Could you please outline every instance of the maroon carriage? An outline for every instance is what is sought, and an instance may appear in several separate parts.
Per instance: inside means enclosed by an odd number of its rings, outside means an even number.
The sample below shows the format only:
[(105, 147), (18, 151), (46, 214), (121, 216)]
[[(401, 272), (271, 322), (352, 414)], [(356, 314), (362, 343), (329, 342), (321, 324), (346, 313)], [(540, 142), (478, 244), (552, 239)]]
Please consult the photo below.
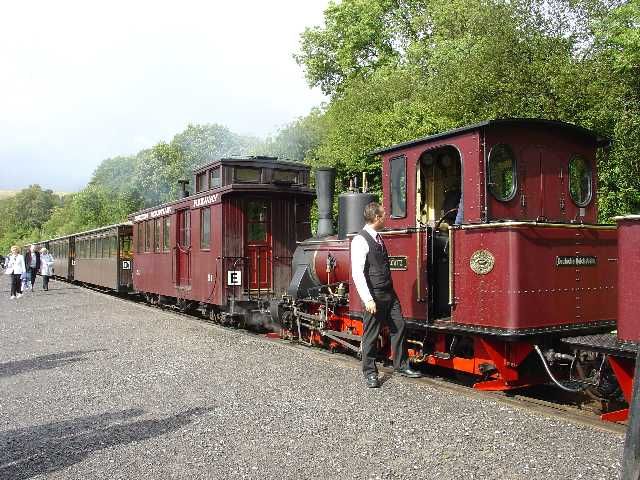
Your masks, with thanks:
[[(616, 321), (616, 226), (596, 224), (596, 151), (606, 143), (588, 130), (566, 123), (528, 119), (489, 121), (375, 151), (382, 159), (384, 205), (388, 218), (383, 234), (391, 259), (393, 281), (409, 326), (412, 360), (478, 375), (477, 389), (506, 390), (548, 380), (542, 366), (569, 359), (556, 351), (561, 336), (611, 331)], [(350, 277), (349, 247), (352, 236), (363, 226), (362, 207), (372, 198), (358, 191), (340, 196), (339, 233), (302, 243), (295, 259), (296, 273), (280, 315), (286, 334), (304, 336), (309, 342), (358, 350), (363, 307)]]
[[(610, 367), (620, 388), (620, 392), (627, 403), (631, 402), (635, 364), (640, 340), (640, 323), (638, 317), (640, 310), (640, 299), (635, 292), (635, 288), (640, 282), (640, 215), (628, 215), (615, 218), (618, 226), (618, 250), (617, 254), (618, 268), (618, 287), (617, 302), (618, 310), (617, 333), (594, 335), (590, 335), (564, 339), (566, 343), (579, 350), (596, 352), (602, 355)], [(603, 419), (611, 421), (625, 421), (628, 416), (628, 407), (602, 415)], [(610, 394), (618, 391), (610, 389)]]
[(308, 238), (310, 234), (310, 207), (315, 194), (308, 186), (309, 167), (297, 162), (279, 161), (274, 157), (247, 157), (225, 158), (206, 165), (194, 171), (195, 194), (139, 212), (130, 217), (134, 224), (134, 244), (135, 252), (134, 287), (153, 303), (175, 306), (183, 310), (199, 308), (212, 319), (227, 324), (240, 324), (252, 321), (263, 323), (271, 318), (268, 309), (271, 300), (284, 294), (291, 278), (291, 261), (297, 240)]

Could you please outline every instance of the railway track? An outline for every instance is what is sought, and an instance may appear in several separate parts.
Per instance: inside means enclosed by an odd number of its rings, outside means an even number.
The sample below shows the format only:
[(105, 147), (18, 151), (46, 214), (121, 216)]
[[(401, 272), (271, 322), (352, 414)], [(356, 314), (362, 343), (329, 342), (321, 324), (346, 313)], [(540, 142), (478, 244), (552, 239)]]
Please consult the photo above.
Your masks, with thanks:
[[(535, 389), (535, 394), (527, 395), (527, 388), (518, 393), (483, 391), (473, 389), (463, 380), (444, 375), (429, 369), (425, 376), (419, 379), (412, 379), (401, 377), (399, 381), (428, 385), (441, 391), (447, 391), (457, 395), (462, 395), (472, 398), (490, 399), (507, 406), (524, 409), (534, 413), (564, 420), (598, 429), (603, 431), (622, 434), (626, 431), (626, 423), (604, 422), (599, 417), (599, 407), (592, 402), (579, 405), (573, 405), (563, 401), (559, 392), (552, 388), (542, 389)], [(220, 325), (201, 315), (193, 313), (185, 313), (173, 308), (165, 308), (148, 304), (140, 297), (136, 295), (123, 296), (111, 291), (84, 284), (84, 285), (73, 284), (100, 294), (103, 294), (122, 301), (135, 303), (141, 307), (173, 314), (193, 321), (204, 322), (214, 328), (224, 331), (233, 331), (237, 334), (258, 338), (270, 342), (276, 342), (286, 348), (304, 352), (326, 362), (339, 362), (359, 369), (360, 360), (346, 354), (333, 352), (300, 344), (294, 341), (270, 337), (263, 333)], [(392, 377), (393, 369), (383, 365), (380, 369), (383, 383)]]

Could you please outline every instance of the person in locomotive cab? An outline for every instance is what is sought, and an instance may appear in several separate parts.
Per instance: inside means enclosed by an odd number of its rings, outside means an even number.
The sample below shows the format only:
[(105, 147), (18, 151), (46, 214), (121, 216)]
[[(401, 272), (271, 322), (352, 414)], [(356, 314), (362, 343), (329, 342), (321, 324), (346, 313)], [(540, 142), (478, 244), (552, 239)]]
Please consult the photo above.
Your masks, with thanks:
[(386, 218), (384, 208), (376, 202), (371, 202), (364, 208), (365, 227), (354, 238), (351, 245), (351, 261), (352, 277), (359, 295), (365, 306), (364, 329), (361, 345), (362, 349), (362, 368), (366, 383), (369, 388), (376, 388), (380, 386), (376, 364), (377, 342), (382, 323), (388, 323), (391, 331), (391, 347), (395, 372), (407, 377), (416, 378), (421, 376), (420, 372), (413, 370), (409, 367), (408, 355), (405, 343), (406, 329), (399, 301), (393, 287), (388, 253), (379, 232), (383, 228)]

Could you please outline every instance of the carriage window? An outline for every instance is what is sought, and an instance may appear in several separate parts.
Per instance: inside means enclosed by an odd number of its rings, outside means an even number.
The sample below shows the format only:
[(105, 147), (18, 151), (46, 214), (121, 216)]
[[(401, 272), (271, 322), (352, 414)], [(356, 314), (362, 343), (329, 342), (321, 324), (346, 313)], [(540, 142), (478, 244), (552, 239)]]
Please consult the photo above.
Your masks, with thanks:
[(569, 188), (571, 197), (575, 204), (580, 207), (584, 207), (590, 202), (592, 195), (592, 173), (588, 162), (582, 156), (574, 156), (569, 163)]
[(117, 238), (114, 234), (114, 236), (110, 237), (110, 256), (112, 257), (116, 257), (117, 255)]
[(207, 190), (208, 186), (207, 185), (207, 172), (196, 175), (196, 193), (203, 192), (201, 191)]
[(279, 182), (283, 183), (287, 183), (298, 184), (298, 176), (296, 171), (280, 170), (273, 170), (272, 175), (272, 179), (275, 184)]
[(260, 176), (261, 170), (254, 168), (235, 168), (235, 181), (239, 183), (260, 183)]
[(143, 223), (141, 222), (137, 224), (137, 244), (136, 249), (138, 253), (144, 252), (143, 251)]
[(151, 251), (152, 239), (152, 223), (149, 221), (145, 221), (145, 252), (147, 252)]
[(191, 246), (190, 230), (191, 228), (190, 224), (191, 216), (191, 210), (185, 210), (180, 213), (181, 217), (180, 234), (180, 246), (183, 248), (187, 248)]
[(516, 158), (510, 146), (505, 144), (494, 145), (489, 155), (488, 168), (489, 188), (494, 197), (500, 201), (509, 201), (515, 197), (517, 180), (516, 179)]
[(221, 169), (220, 167), (216, 167), (210, 171), (210, 188), (217, 188), (221, 186)]
[(210, 228), (211, 222), (210, 207), (200, 209), (200, 249), (210, 249)]
[(120, 236), (120, 245), (121, 257), (127, 259), (131, 258), (131, 247), (132, 237), (129, 235), (123, 235), (125, 236)]
[(265, 202), (261, 201), (250, 201), (247, 206), (247, 216), (248, 238), (248, 242), (262, 242), (267, 241), (267, 206)]
[(405, 157), (392, 158), (390, 163), (391, 167), (391, 216), (395, 218), (406, 217), (406, 211), (406, 161)]
[(155, 252), (159, 252), (160, 250), (161, 232), (161, 220), (160, 218), (156, 218), (154, 222), (154, 250)]
[(170, 247), (170, 217), (164, 217), (163, 222), (163, 251), (168, 251)]

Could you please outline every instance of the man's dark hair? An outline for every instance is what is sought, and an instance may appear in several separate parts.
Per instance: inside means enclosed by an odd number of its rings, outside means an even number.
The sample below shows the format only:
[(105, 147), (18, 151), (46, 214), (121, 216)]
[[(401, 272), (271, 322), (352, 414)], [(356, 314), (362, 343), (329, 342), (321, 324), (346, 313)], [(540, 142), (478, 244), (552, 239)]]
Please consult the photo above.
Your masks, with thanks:
[(378, 215), (380, 215), (382, 208), (380, 204), (376, 202), (371, 202), (365, 206), (363, 215), (366, 222), (369, 223), (373, 223)]

